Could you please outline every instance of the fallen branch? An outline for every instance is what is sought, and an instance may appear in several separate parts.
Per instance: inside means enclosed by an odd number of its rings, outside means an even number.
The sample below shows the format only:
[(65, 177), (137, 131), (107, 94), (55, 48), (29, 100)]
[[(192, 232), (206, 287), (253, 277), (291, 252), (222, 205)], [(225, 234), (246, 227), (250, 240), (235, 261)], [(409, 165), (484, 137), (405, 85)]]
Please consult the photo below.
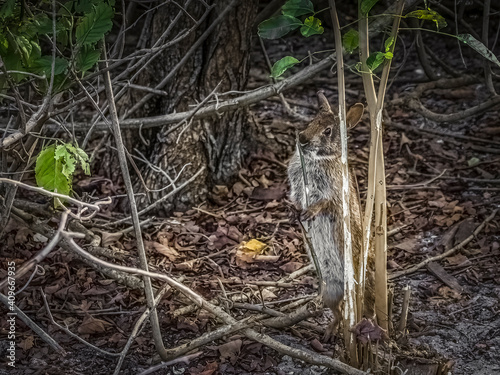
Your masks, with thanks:
[(1, 293), (0, 294), (0, 301), (12, 312), (16, 314), (23, 322), (28, 327), (34, 332), (44, 341), (57, 352), (64, 357), (66, 355), (66, 351), (47, 333), (39, 326), (35, 323), (20, 309), (15, 304), (11, 304), (7, 296)]
[[(206, 310), (227, 324), (235, 325), (239, 322), (221, 308), (210, 303), (190, 289), (169, 276), (162, 274), (150, 272), (140, 269), (112, 264), (91, 255), (77, 245), (71, 237), (71, 233), (65, 231), (64, 235), (74, 252), (92, 262), (115, 270), (149, 277), (161, 280), (167, 283), (179, 291), (200, 307)], [(309, 350), (292, 348), (273, 339), (267, 335), (258, 332), (250, 328), (246, 328), (243, 332), (247, 337), (282, 353), (302, 360), (312, 364), (323, 365), (349, 375), (367, 375), (363, 371), (356, 369), (338, 360), (327, 357), (323, 355), (319, 355)]]
[(420, 269), (424, 267), (429, 263), (434, 261), (438, 261), (451, 255), (458, 250), (462, 249), (466, 245), (470, 242), (483, 230), (487, 223), (493, 219), (497, 213), (499, 209), (495, 209), (475, 230), (472, 234), (463, 241), (454, 247), (447, 251), (439, 255), (432, 257), (428, 258), (416, 265), (405, 270), (398, 272), (390, 274), (388, 279), (392, 280), (399, 277), (413, 273)]
[(476, 106), (449, 114), (436, 113), (428, 109), (420, 102), (420, 98), (424, 92), (438, 88), (449, 89), (474, 84), (478, 82), (477, 77), (469, 76), (463, 76), (465, 77), (453, 78), (447, 78), (425, 83), (418, 85), (412, 93), (405, 98), (405, 105), (419, 113), (426, 118), (438, 122), (452, 122), (462, 120), (468, 117), (479, 114), (490, 108), (500, 104), (500, 95), (494, 96), (488, 100), (482, 102)]
[[(186, 119), (191, 117), (195, 120), (208, 117), (217, 114), (253, 104), (269, 97), (277, 95), (286, 90), (302, 83), (313, 77), (319, 72), (331, 66), (335, 60), (332, 54), (317, 63), (309, 66), (302, 70), (298, 73), (282, 81), (272, 85), (265, 86), (232, 99), (225, 100), (215, 104), (211, 104), (197, 110), (194, 109), (189, 111), (144, 118), (136, 118), (124, 120), (120, 122), (120, 129), (139, 129), (142, 125), (142, 129), (157, 127), (172, 124), (176, 124)], [(72, 127), (76, 131), (87, 131), (92, 124), (86, 123), (75, 123)], [(109, 130), (109, 126), (104, 122), (98, 122), (95, 126), (94, 130), (99, 131), (105, 131)], [(59, 129), (58, 125), (45, 125), (52, 131)]]

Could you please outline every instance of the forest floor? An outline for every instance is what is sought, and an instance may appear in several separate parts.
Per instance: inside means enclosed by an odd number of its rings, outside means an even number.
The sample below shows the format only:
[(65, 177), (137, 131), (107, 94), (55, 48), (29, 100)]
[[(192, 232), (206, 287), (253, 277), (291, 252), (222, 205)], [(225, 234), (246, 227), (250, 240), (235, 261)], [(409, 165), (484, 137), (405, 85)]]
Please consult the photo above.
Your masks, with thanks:
[[(273, 308), (317, 293), (317, 281), (313, 272), (276, 284), (309, 263), (298, 226), (288, 219), (286, 163), (293, 150), (296, 130), (307, 124), (285, 114), (279, 100), (265, 100), (251, 108), (251, 120), (269, 146), (254, 153), (242, 169), (238, 180), (229, 186), (219, 186), (214, 189), (210, 202), (167, 218), (154, 218), (145, 225), (145, 237), (152, 270), (186, 278), (182, 282), (208, 300), (216, 301), (238, 319), (253, 313), (263, 305)], [(388, 258), (389, 276), (452, 248), (469, 236), (497, 208), (500, 201), (498, 191), (500, 156), (499, 109), (453, 122), (436, 123), (405, 107), (405, 98), (426, 79), (412, 48), (407, 44), (406, 62), (396, 59), (387, 97), (384, 142), (388, 191), (389, 230), (398, 229), (389, 239)], [(406, 336), (392, 342), (397, 364), (404, 372), (411, 356), (451, 364), (453, 374), (500, 375), (500, 217), (496, 215), (466, 246), (444, 259), (414, 273), (391, 280), (393, 324), (397, 327), (405, 285), (412, 288)], [(15, 299), (19, 307), (46, 330), (69, 354), (63, 358), (24, 325), (18, 324), (17, 370), (0, 370), (1, 374), (112, 374), (117, 358), (102, 354), (62, 332), (50, 323), (41, 295), (41, 288), (46, 294), (54, 319), (97, 347), (111, 351), (120, 351), (146, 304), (143, 294), (97, 272), (70, 253), (58, 249), (42, 263), (43, 269)], [(320, 374), (328, 371), (282, 355), (238, 333), (201, 348), (198, 358), (155, 372), (167, 374)], [(168, 291), (158, 307), (166, 348), (189, 341), (219, 326), (208, 313), (194, 309), (179, 311), (190, 303), (175, 291)], [(472, 85), (428, 91), (420, 99), (425, 107), (439, 114), (455, 113), (486, 100), (489, 94), (479, 80)], [(264, 329), (274, 338), (287, 344), (341, 357), (340, 338), (329, 344), (321, 341), (322, 333), (332, 314), (325, 310), (323, 315), (309, 320), (317, 326), (317, 331), (298, 325), (283, 331)], [(319, 76), (285, 95), (293, 110), (312, 118), (316, 112), (316, 90), (323, 89), (331, 102), (335, 103), (337, 94), (333, 72), (324, 72)], [(31, 229), (12, 222), (1, 245), (3, 257), (15, 256), (18, 265), (29, 259), (44, 245), (44, 240)], [(369, 133), (367, 115), (350, 135), (350, 162), (355, 171), (363, 200), (366, 185)], [(121, 374), (137, 374), (153, 365), (155, 351), (149, 325), (133, 342)], [(111, 250), (115, 262), (138, 266), (134, 239), (131, 233), (95, 227), (102, 232), (102, 246)], [(251, 89), (270, 82), (261, 51), (257, 50), (252, 54)], [(296, 40), (296, 44), (269, 43), (271, 61), (275, 61), (292, 49), (295, 56), (305, 56), (309, 47)], [(433, 43), (439, 55), (460, 67), (461, 61), (455, 42), (434, 39)], [(361, 78), (350, 73), (347, 78), (348, 106), (364, 100)], [(105, 188), (120, 193), (121, 187), (108, 183)], [(100, 218), (103, 224), (112, 216), (109, 211)], [(5, 336), (7, 326), (1, 322), (0, 335)], [(466, 60), (474, 54), (464, 51)], [(238, 302), (229, 302), (233, 296)]]

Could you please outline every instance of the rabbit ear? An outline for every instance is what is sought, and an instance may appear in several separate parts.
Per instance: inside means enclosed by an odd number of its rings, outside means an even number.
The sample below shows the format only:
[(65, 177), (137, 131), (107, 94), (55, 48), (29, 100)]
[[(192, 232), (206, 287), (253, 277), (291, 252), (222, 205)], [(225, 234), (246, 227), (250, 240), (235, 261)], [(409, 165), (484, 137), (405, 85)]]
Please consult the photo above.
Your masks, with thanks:
[(329, 103), (327, 99), (324, 94), (324, 92), (325, 91), (321, 90), (317, 92), (318, 100), (318, 101), (320, 112), (331, 112), (331, 108)]
[(347, 116), (346, 121), (348, 129), (355, 127), (360, 120), (363, 114), (364, 110), (364, 106), (360, 103), (357, 103), (351, 107), (347, 113), (346, 118)]

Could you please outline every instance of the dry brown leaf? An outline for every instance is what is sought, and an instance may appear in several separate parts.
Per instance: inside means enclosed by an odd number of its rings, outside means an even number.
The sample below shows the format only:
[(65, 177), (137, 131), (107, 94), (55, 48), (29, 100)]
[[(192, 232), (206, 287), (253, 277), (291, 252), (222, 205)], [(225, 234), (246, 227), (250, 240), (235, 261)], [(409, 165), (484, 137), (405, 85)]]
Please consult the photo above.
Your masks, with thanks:
[(225, 344), (219, 346), (218, 348), (220, 355), (220, 359), (224, 362), (227, 360), (229, 360), (231, 364), (235, 364), (238, 358), (239, 354), (241, 350), (242, 342), (242, 340), (238, 339), (229, 342)]
[(26, 351), (30, 349), (34, 346), (34, 338), (31, 334), (30, 336), (28, 336), (18, 344), (19, 347), (23, 349), (23, 351)]
[(101, 237), (101, 246), (104, 247), (108, 247), (108, 246), (113, 244), (119, 240), (123, 235), (123, 233), (121, 232), (116, 232), (114, 233), (101, 231), (102, 236)]
[(291, 273), (295, 271), (296, 271), (304, 266), (304, 264), (299, 262), (290, 261), (278, 267), (286, 273)]
[(166, 245), (160, 244), (159, 242), (151, 241), (144, 241), (145, 245), (150, 248), (152, 248), (158, 252), (159, 253), (166, 256), (169, 260), (173, 262), (173, 261), (177, 260), (180, 254), (173, 247)]
[(78, 332), (81, 334), (92, 334), (105, 332), (106, 328), (107, 327), (111, 324), (105, 321), (91, 317), (93, 316), (87, 315), (84, 319), (80, 326), (78, 328)]

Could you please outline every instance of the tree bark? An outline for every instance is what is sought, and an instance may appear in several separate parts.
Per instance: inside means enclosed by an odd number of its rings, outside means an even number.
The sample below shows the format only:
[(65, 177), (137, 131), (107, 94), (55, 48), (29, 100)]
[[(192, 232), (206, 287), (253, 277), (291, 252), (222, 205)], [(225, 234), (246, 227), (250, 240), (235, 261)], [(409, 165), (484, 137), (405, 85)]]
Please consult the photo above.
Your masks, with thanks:
[[(242, 161), (251, 149), (252, 132), (247, 119), (247, 109), (242, 108), (235, 111), (181, 125), (174, 132), (171, 125), (158, 130), (149, 130), (142, 133), (150, 145), (141, 147), (150, 162), (164, 171), (173, 179), (182, 170), (177, 184), (181, 184), (202, 167), (206, 167), (204, 172), (178, 196), (167, 202), (160, 209), (161, 213), (185, 209), (206, 199), (212, 185), (228, 183), (239, 169)], [(207, 38), (194, 52), (173, 78), (161, 89), (168, 94), (162, 97), (154, 96), (139, 111), (133, 112), (133, 116), (155, 115), (191, 109), (209, 95), (218, 86), (216, 93), (210, 100), (215, 100), (218, 93), (234, 90), (244, 90), (248, 79), (252, 26), (257, 10), (258, 0), (237, 1)], [(216, 5), (202, 24), (180, 43), (166, 49), (138, 76), (138, 84), (153, 88), (176, 66), (231, 1), (227, 0), (212, 0), (205, 3)], [(200, 0), (184, 1), (184, 11), (170, 33), (169, 40), (189, 29), (202, 16), (207, 7)], [(168, 4), (157, 9), (154, 15), (147, 45), (151, 48), (180, 11), (176, 5)], [(147, 187), (153, 190), (162, 188), (170, 183), (168, 178), (147, 166), (140, 170)], [(131, 91), (120, 103), (123, 114), (143, 98), (145, 92)], [(153, 202), (169, 191), (148, 193), (148, 200)], [(133, 133), (129, 147), (138, 147), (138, 133)], [(136, 191), (143, 190), (140, 183), (136, 183)]]

